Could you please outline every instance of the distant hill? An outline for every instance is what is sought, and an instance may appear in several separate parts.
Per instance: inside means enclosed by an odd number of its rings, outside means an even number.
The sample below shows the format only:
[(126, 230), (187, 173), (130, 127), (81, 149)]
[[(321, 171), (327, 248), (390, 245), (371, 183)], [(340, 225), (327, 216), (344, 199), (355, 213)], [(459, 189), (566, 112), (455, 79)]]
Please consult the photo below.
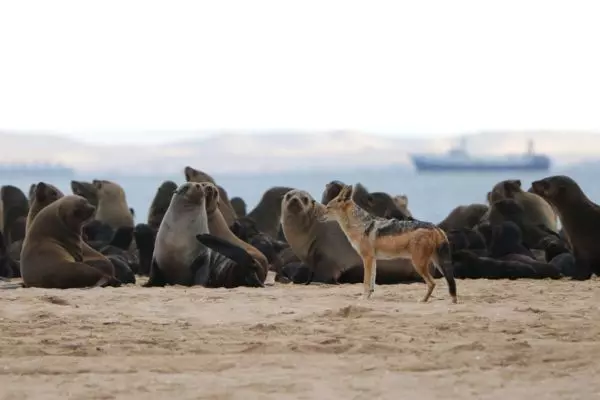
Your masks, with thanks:
[[(71, 166), (82, 172), (95, 171), (135, 174), (179, 173), (185, 164), (217, 173), (227, 173), (273, 171), (299, 171), (304, 169), (358, 167), (374, 167), (393, 166), (412, 167), (408, 156), (409, 152), (444, 152), (457, 143), (459, 136), (448, 138), (397, 138), (345, 131), (277, 134), (273, 133), (258, 133), (251, 135), (235, 133), (226, 133), (209, 136), (205, 133), (199, 134), (202, 138), (157, 145), (93, 145), (62, 137), (37, 134), (33, 132), (14, 132), (0, 131), (0, 162), (57, 162)], [(556, 166), (589, 162), (600, 159), (600, 134), (588, 132), (512, 131), (508, 132), (487, 132), (467, 135), (467, 147), (470, 152), (480, 154), (520, 153), (526, 150), (526, 139), (534, 139), (536, 151), (548, 154)]]

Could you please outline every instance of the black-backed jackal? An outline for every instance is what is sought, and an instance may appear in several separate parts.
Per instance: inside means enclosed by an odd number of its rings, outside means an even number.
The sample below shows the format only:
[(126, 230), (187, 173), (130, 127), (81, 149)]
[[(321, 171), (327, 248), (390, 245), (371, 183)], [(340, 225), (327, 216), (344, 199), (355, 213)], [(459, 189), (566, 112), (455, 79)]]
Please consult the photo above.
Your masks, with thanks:
[(363, 260), (364, 272), (364, 297), (369, 298), (374, 291), (376, 276), (376, 260), (381, 259), (410, 258), (414, 267), (427, 285), (427, 291), (422, 301), (427, 302), (436, 284), (430, 272), (429, 267), (431, 262), (443, 274), (447, 282), (453, 303), (457, 302), (456, 286), (452, 267), (443, 269), (442, 258), (449, 255), (450, 247), (444, 231), (431, 223), (414, 220), (408, 221), (375, 217), (358, 206), (352, 199), (352, 185), (345, 185), (338, 195), (322, 208), (322, 220), (336, 220), (355, 250)]

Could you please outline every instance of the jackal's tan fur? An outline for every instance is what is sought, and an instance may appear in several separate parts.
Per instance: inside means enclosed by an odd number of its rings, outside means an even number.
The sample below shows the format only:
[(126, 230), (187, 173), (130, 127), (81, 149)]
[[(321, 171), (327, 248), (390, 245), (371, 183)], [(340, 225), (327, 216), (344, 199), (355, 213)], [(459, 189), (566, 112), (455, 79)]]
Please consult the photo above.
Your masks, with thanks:
[(352, 186), (346, 185), (335, 198), (326, 205), (321, 207), (322, 219), (336, 220), (354, 248), (363, 260), (364, 272), (364, 298), (369, 298), (374, 291), (376, 276), (376, 260), (381, 259), (410, 258), (415, 269), (424, 280), (427, 285), (427, 291), (422, 301), (428, 301), (436, 284), (430, 272), (429, 266), (432, 262), (444, 275), (448, 283), (452, 302), (456, 303), (456, 287), (452, 272), (447, 273), (441, 269), (440, 249), (448, 244), (448, 239), (444, 231), (438, 228), (434, 224), (418, 221), (402, 221), (375, 217), (359, 207), (352, 199)]

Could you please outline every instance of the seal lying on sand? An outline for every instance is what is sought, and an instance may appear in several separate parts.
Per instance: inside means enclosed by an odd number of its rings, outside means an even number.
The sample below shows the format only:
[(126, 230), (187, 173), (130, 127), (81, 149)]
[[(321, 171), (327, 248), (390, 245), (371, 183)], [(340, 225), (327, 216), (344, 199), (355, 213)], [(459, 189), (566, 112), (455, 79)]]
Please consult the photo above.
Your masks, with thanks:
[(73, 195), (60, 198), (40, 211), (33, 221), (26, 235), (21, 256), (21, 273), (25, 287), (58, 288), (63, 289), (96, 286), (120, 286), (120, 282), (115, 278), (113, 266), (110, 262), (99, 266), (93, 266), (83, 262), (81, 230), (84, 223), (90, 220), (93, 216), (95, 209), (85, 198)]
[[(285, 195), (282, 204), (282, 217), (281, 221), (284, 234), (293, 251), (307, 269), (311, 269), (312, 281), (326, 283), (362, 283), (364, 272), (362, 260), (353, 248), (337, 222), (323, 222), (319, 219), (320, 212), (317, 207), (317, 203), (308, 192), (301, 190), (292, 190)], [(424, 282), (414, 269), (410, 260), (404, 259), (377, 260), (376, 284), (391, 284), (405, 282)], [(293, 274), (306, 275), (298, 271)]]
[(217, 284), (232, 286), (239, 282), (228, 281), (232, 277), (245, 276), (244, 283), (260, 281), (256, 276), (255, 265), (239, 265), (234, 261), (219, 253), (208, 248), (197, 239), (199, 235), (209, 234), (209, 230), (206, 209), (206, 193), (204, 184), (190, 182), (180, 185), (173, 196), (157, 233), (148, 283), (144, 287), (162, 286), (166, 284), (190, 286), (196, 284), (211, 287)]

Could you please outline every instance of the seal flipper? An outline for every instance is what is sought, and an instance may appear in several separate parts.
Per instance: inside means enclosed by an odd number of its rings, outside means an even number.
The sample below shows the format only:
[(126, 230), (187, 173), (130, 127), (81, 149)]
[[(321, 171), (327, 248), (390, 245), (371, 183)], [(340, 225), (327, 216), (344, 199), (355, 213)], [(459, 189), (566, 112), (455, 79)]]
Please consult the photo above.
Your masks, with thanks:
[[(260, 268), (257, 263), (257, 261), (253, 258), (242, 248), (236, 245), (218, 237), (210, 234), (201, 234), (196, 236), (198, 241), (212, 250), (230, 259), (240, 267), (255, 268)], [(246, 284), (251, 287), (264, 287), (264, 283), (260, 279), (256, 271), (256, 270), (245, 275), (244, 280)]]
[(193, 280), (191, 285), (200, 285), (208, 288), (210, 281), (210, 274), (211, 268), (210, 261), (210, 252), (206, 251), (200, 255), (194, 260), (190, 266), (193, 274)]
[(109, 245), (116, 247), (123, 250), (128, 250), (133, 240), (134, 236), (134, 227), (123, 227), (119, 227), (119, 228), (115, 230)]
[(239, 265), (251, 265), (254, 263), (254, 259), (242, 248), (232, 243), (211, 234), (201, 234), (196, 236), (198, 241), (209, 248), (221, 254), (235, 262)]
[(164, 287), (167, 282), (155, 259), (152, 260), (150, 267), (149, 276), (149, 280), (145, 284), (141, 286), (145, 287)]

